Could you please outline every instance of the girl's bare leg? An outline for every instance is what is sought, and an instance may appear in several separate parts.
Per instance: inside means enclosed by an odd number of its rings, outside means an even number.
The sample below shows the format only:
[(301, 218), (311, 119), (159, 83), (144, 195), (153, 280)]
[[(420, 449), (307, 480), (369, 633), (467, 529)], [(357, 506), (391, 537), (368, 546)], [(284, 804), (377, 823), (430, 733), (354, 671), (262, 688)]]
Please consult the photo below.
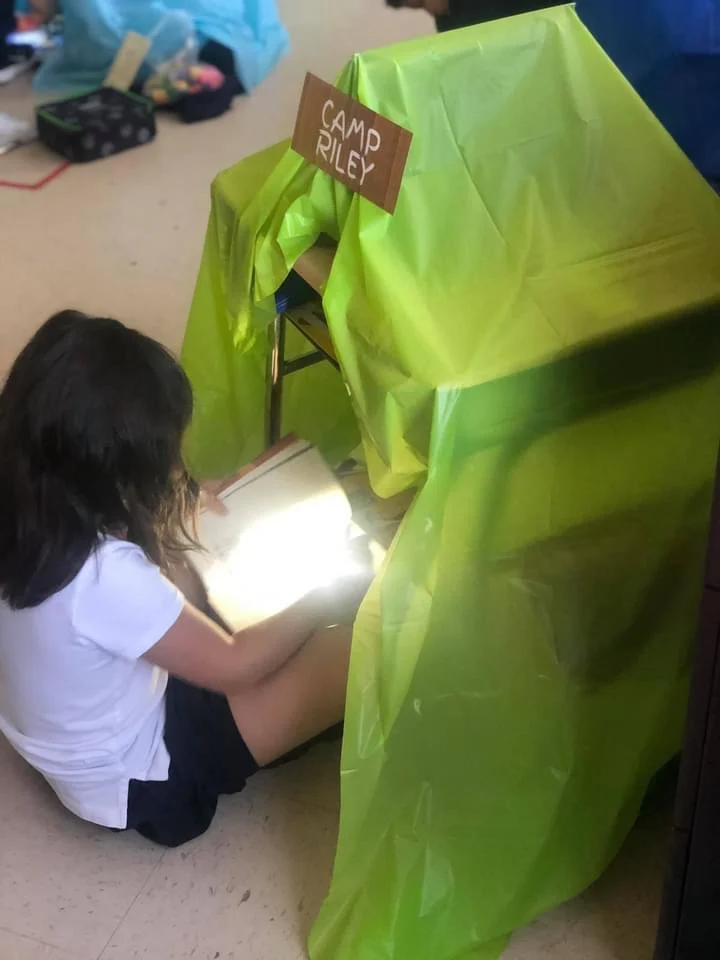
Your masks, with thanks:
[(266, 766), (340, 722), (344, 715), (352, 632), (350, 626), (339, 626), (316, 632), (289, 662), (264, 682), (230, 697), (229, 702), (237, 727), (259, 766)]

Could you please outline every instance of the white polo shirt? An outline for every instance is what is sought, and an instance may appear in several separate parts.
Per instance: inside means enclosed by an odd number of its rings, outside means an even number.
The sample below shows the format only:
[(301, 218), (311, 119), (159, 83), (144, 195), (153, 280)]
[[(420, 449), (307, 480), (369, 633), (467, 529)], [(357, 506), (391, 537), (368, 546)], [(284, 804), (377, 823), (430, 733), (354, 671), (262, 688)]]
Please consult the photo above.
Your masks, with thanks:
[(184, 605), (183, 597), (136, 545), (109, 538), (92, 554), (71, 584), (35, 608), (14, 611), (0, 599), (0, 730), (20, 754), (47, 779), (63, 804), (79, 817), (107, 827), (124, 828), (126, 824), (129, 780), (167, 780), (170, 760), (163, 740), (167, 674), (141, 658), (174, 625)]

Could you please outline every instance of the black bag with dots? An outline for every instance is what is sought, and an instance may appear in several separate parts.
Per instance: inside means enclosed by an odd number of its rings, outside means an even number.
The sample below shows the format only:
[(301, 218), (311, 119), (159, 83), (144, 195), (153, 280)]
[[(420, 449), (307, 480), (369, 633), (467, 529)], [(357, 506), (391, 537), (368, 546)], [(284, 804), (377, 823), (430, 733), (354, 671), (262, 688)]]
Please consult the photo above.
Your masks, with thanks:
[(111, 156), (124, 150), (148, 143), (155, 138), (156, 130), (153, 104), (144, 97), (107, 87), (82, 95), (37, 107), (38, 137), (50, 148), (72, 162), (87, 162)]

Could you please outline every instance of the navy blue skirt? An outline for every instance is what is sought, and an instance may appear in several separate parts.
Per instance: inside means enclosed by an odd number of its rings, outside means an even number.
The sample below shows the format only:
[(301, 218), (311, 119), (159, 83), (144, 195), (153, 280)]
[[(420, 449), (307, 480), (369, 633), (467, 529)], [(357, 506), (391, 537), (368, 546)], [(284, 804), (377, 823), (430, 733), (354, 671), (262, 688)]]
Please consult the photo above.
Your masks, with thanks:
[(167, 847), (176, 847), (204, 834), (215, 816), (219, 796), (240, 793), (247, 781), (259, 768), (237, 728), (226, 697), (196, 687), (172, 677), (167, 684), (165, 742), (171, 760), (168, 781), (130, 781), (127, 828), (135, 830), (148, 839)]

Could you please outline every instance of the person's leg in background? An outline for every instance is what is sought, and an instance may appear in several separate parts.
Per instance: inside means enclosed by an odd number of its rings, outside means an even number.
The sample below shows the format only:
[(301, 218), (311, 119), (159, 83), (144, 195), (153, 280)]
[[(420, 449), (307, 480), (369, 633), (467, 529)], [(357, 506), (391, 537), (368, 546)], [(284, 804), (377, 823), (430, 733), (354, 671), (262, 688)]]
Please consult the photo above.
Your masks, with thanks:
[(467, 27), (480, 23), (529, 12), (544, 8), (553, 4), (553, 0), (448, 0), (448, 12), (443, 15), (436, 16), (437, 27), (440, 32)]
[(480, 23), (541, 9), (553, 4), (554, 0), (385, 0), (390, 6), (399, 7), (422, 8), (435, 17), (437, 28), (440, 32), (471, 26)]

